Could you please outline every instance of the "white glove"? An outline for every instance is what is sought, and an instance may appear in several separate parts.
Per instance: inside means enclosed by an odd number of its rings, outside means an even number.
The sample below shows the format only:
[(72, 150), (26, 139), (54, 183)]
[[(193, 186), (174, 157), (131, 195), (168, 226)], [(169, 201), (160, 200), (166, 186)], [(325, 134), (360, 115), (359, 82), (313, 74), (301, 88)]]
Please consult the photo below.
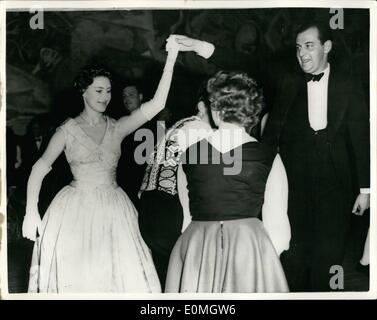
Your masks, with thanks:
[(37, 230), (40, 234), (41, 233), (41, 229), (42, 223), (39, 212), (38, 211), (36, 207), (32, 209), (28, 207), (26, 209), (26, 215), (25, 215), (22, 227), (22, 236), (32, 241), (36, 241)]
[(22, 229), (22, 233), (24, 237), (34, 241), (36, 240), (36, 236), (38, 229), (41, 233), (41, 219), (38, 210), (38, 202), (39, 194), (41, 186), (43, 179), (52, 168), (46, 164), (44, 160), (41, 157), (34, 165), (31, 172), (28, 182), (27, 191), (27, 197), (26, 212), (23, 223)]
[(196, 52), (199, 55), (206, 59), (208, 59), (213, 53), (215, 49), (214, 45), (208, 42), (196, 39), (190, 38), (186, 36), (182, 35), (172, 35), (178, 44), (179, 51), (185, 52), (192, 51)]
[(167, 42), (165, 48), (165, 49), (168, 53), (167, 61), (168, 60), (175, 60), (177, 57), (179, 51), (179, 47), (175, 35), (170, 35), (168, 39), (166, 40)]

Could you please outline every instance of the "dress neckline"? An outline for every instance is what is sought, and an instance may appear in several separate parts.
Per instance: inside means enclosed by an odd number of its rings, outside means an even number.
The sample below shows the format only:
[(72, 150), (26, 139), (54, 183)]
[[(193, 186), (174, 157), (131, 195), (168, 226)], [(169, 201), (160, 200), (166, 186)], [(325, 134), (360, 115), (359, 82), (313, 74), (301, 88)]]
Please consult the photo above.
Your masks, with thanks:
[(72, 118), (74, 121), (76, 125), (86, 138), (90, 140), (96, 147), (100, 147), (103, 143), (107, 134), (109, 125), (109, 121), (107, 116), (105, 116), (106, 124), (105, 130), (102, 138), (100, 142), (98, 143), (91, 137), (87, 134), (87, 133), (79, 124), (75, 118)]
[[(258, 142), (255, 138), (243, 131), (241, 131), (241, 134), (237, 140), (238, 141), (234, 140), (235, 137), (234, 132), (230, 138), (233, 137), (233, 140), (230, 140), (229, 141), (228, 145), (223, 145), (221, 139), (224, 139), (221, 135), (224, 131), (225, 132), (230, 129), (225, 128), (224, 130), (224, 128), (213, 132), (213, 133), (206, 138), (207, 142), (216, 150), (221, 154), (225, 154), (230, 152), (249, 143), (253, 143)], [(227, 143), (228, 139), (225, 138), (225, 142)], [(230, 132), (226, 135), (229, 135), (231, 131), (228, 131)]]
[(254, 140), (256, 141), (247, 141), (232, 148), (226, 151), (222, 151), (215, 147), (211, 142), (206, 139), (205, 139), (210, 146), (219, 153), (222, 154), (226, 154), (231, 152), (239, 148), (243, 148), (247, 145), (251, 144), (255, 144), (259, 142), (260, 141)]

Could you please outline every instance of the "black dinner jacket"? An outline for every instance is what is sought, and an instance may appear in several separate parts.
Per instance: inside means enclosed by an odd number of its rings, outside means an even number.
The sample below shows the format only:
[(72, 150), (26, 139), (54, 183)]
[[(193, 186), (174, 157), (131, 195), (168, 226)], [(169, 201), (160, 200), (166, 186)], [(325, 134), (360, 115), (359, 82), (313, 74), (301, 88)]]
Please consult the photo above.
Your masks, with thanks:
[[(370, 168), (369, 111), (360, 81), (351, 76), (350, 72), (348, 72), (331, 64), (328, 86), (328, 122), (327, 126), (328, 134), (328, 140), (334, 165), (347, 184), (350, 183), (350, 176), (353, 169), (357, 179), (357, 184), (359, 188), (369, 188), (370, 182), (370, 176), (369, 172)], [(288, 114), (300, 91), (307, 97), (307, 91), (307, 87), (303, 72), (293, 72), (284, 76), (278, 87), (275, 103), (269, 116), (263, 138), (264, 141), (274, 144), (279, 152), (280, 144), (280, 136), (285, 126)], [(305, 100), (305, 107), (307, 108), (307, 98)]]

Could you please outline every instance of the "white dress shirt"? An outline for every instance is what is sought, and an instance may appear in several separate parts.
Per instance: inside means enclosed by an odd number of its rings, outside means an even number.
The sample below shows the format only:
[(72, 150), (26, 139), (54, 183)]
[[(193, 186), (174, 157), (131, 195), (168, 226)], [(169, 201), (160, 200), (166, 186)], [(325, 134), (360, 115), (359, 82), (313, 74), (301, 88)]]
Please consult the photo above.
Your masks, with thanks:
[(328, 84), (330, 69), (330, 65), (328, 64), (321, 79), (317, 81), (310, 80), (312, 81), (307, 82), (308, 102), (308, 110), (309, 122), (312, 129), (316, 131), (326, 128), (327, 124), (327, 116)]

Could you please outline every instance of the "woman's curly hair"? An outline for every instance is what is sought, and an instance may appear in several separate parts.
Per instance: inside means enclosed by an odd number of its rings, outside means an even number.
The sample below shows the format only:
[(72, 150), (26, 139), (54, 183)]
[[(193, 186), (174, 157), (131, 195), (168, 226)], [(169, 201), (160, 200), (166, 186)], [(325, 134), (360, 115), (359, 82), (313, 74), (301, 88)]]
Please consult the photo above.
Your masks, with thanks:
[(102, 76), (107, 78), (111, 81), (112, 81), (111, 74), (104, 66), (96, 64), (92, 64), (84, 67), (77, 76), (74, 83), (74, 86), (79, 93), (81, 94), (86, 90), (88, 86), (92, 84), (94, 80), (94, 78)]
[(215, 111), (220, 111), (220, 117), (222, 121), (240, 124), (245, 128), (249, 130), (259, 123), (259, 116), (264, 106), (264, 99), (262, 93), (255, 80), (248, 76), (248, 74), (243, 72), (234, 72), (220, 71), (208, 80), (207, 89), (209, 96), (209, 100), (211, 104), (211, 109)]

